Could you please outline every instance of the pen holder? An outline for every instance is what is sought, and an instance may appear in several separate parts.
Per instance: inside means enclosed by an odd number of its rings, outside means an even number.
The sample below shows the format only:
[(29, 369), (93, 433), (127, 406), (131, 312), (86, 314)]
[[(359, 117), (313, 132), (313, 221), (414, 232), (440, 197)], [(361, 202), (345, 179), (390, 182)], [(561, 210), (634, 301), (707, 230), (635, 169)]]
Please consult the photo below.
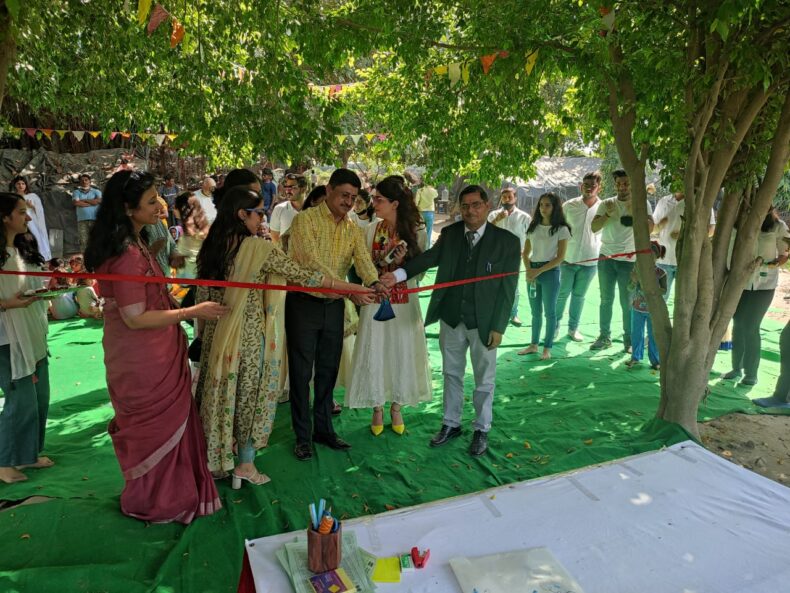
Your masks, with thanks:
[(341, 562), (341, 545), (342, 523), (336, 531), (328, 534), (322, 534), (310, 528), (307, 531), (307, 543), (308, 565), (309, 570), (315, 573), (321, 573), (338, 568)]

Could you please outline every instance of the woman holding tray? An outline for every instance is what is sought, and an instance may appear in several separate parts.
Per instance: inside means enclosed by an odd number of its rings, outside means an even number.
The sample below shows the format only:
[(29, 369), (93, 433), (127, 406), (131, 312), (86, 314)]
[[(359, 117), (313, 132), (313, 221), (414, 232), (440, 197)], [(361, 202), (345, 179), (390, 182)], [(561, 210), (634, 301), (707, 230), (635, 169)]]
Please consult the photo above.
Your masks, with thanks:
[[(0, 387), (5, 397), (0, 417), (0, 482), (11, 483), (27, 480), (27, 476), (19, 470), (27, 468), (45, 468), (54, 465), (50, 459), (39, 455), (43, 448), (50, 395), (47, 354), (47, 303), (38, 299), (23, 297), (24, 291), (42, 288), (42, 279), (20, 275), (0, 275)], [(44, 260), (32, 241), (26, 238), (29, 218), (26, 200), (18, 194), (0, 193), (0, 239), (4, 243), (0, 255), (0, 267), (5, 271), (41, 271)]]

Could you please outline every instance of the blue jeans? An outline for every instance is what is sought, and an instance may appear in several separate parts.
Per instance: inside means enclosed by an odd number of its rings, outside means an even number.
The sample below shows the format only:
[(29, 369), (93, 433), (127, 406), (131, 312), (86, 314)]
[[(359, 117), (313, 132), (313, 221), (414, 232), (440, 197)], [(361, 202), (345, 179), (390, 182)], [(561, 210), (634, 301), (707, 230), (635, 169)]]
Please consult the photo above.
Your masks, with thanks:
[(430, 248), (432, 243), (432, 229), (434, 221), (434, 211), (422, 211), (421, 213), (425, 224), (425, 228), (427, 235), (427, 247)]
[(631, 272), (634, 266), (634, 262), (605, 259), (598, 262), (598, 272), (601, 297), (599, 309), (600, 336), (611, 338), (611, 322), (613, 309), (615, 286), (618, 288), (624, 334), (624, 341), (627, 345), (631, 340), (631, 327), (630, 302), (628, 286)]
[(564, 263), (560, 267), (560, 285), (557, 306), (557, 330), (560, 325), (568, 298), (570, 295), (570, 302), (568, 326), (568, 332), (577, 331), (583, 309), (585, 296), (591, 282), (597, 271), (597, 265), (586, 266), (578, 264)]
[[(531, 344), (539, 344), (540, 335), (544, 313), (546, 318), (546, 328), (544, 340), (544, 348), (550, 349), (553, 345), (554, 333), (556, 325), (556, 309), (560, 283), (560, 273), (559, 268), (554, 268), (541, 274), (537, 277), (531, 290), (528, 282), (528, 291), (532, 317), (532, 335)], [(547, 262), (531, 262), (530, 268), (539, 268)]]
[(673, 283), (677, 273), (677, 265), (672, 265), (657, 263), (657, 266), (666, 272), (667, 278), (667, 289), (664, 295), (664, 300), (668, 301), (670, 296)]
[(652, 323), (649, 313), (631, 309), (631, 328), (632, 350), (632, 360), (641, 361), (644, 354), (644, 339), (645, 325), (647, 326), (648, 344), (648, 356), (650, 363), (654, 366), (659, 364), (659, 355), (653, 332)]

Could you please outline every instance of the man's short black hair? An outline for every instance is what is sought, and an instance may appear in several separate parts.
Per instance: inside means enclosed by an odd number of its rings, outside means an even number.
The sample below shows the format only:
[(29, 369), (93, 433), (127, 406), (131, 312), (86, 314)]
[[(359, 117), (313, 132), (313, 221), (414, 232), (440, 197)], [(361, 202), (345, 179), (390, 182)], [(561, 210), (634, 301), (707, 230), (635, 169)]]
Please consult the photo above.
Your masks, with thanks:
[(168, 172), (164, 175), (163, 180), (166, 181), (174, 179), (174, 178), (173, 174)]
[(621, 169), (619, 169), (614, 171), (613, 172), (612, 174), (614, 179), (625, 177), (627, 178), (628, 176), (625, 170)]
[(337, 168), (332, 174), (327, 184), (334, 188), (345, 184), (349, 184), (358, 189), (361, 189), (362, 184), (360, 179), (356, 173), (348, 169), (342, 168)]
[(303, 189), (307, 187), (307, 182), (306, 178), (302, 175), (295, 173), (288, 173), (284, 176), (286, 180), (295, 181), (300, 189)]
[(87, 178), (88, 180), (92, 180), (91, 175), (87, 173), (81, 173), (77, 179), (81, 181), (83, 178)]
[(267, 167), (264, 167), (262, 171), (262, 176), (264, 175), (273, 176), (273, 172), (271, 168)]
[(487, 193), (481, 186), (477, 185), (469, 185), (462, 189), (459, 195), (458, 202), (461, 203), (464, 196), (470, 194), (478, 192), (483, 202), (488, 202), (489, 200)]

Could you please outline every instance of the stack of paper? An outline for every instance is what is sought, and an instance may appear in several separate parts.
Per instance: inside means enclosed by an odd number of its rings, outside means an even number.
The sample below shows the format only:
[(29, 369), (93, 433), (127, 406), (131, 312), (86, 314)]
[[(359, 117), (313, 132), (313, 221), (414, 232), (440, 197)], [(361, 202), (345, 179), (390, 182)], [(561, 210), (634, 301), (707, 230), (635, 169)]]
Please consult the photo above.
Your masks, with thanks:
[[(342, 557), (341, 566), (346, 572), (356, 588), (357, 593), (373, 593), (376, 589), (371, 577), (376, 562), (376, 558), (358, 546), (356, 536), (353, 531), (342, 533)], [(308, 579), (314, 574), (308, 569), (307, 540), (305, 535), (300, 535), (292, 542), (286, 543), (284, 547), (278, 550), (276, 554), (278, 560), (289, 577), (295, 593), (313, 593)]]
[(541, 547), (473, 558), (459, 557), (450, 559), (450, 565), (464, 593), (484, 592), (489, 593), (583, 593), (581, 587), (556, 559), (546, 547)]

